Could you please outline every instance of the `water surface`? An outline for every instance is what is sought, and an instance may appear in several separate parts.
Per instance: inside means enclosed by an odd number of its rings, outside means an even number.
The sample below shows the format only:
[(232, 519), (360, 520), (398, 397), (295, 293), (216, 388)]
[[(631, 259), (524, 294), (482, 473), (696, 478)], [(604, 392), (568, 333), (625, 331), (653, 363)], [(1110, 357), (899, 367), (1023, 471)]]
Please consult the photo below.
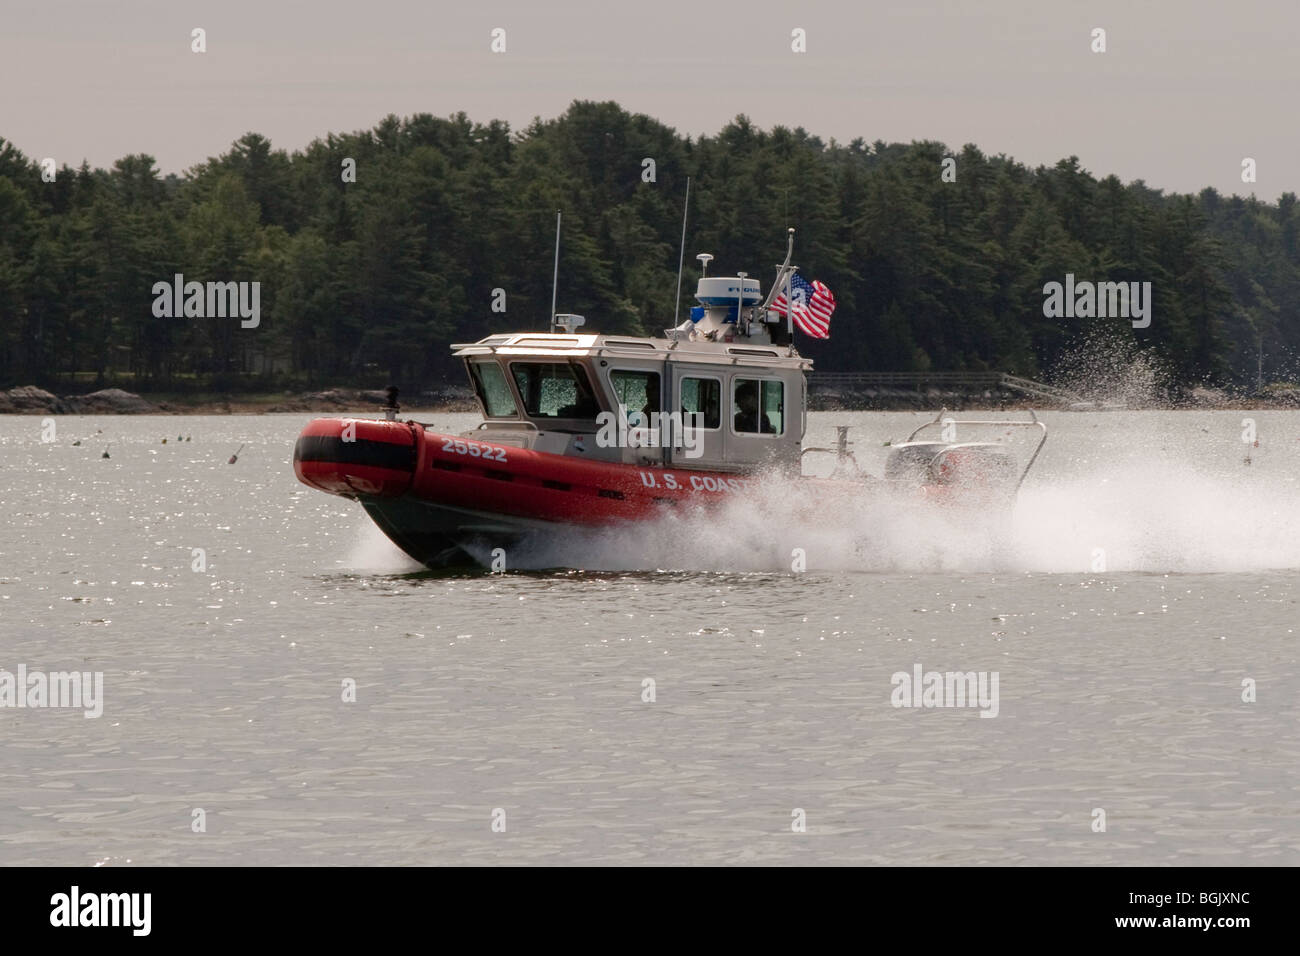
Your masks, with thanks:
[[(56, 442), (42, 443), (40, 417), (0, 416), (0, 668), (104, 673), (104, 716), (86, 720), (78, 710), (0, 709), (0, 864), (896, 863), (1297, 864), (1300, 859), (1296, 569), (1300, 568), (1300, 414), (1281, 412), (1047, 413), (1053, 436), (1013, 513), (955, 517), (906, 502), (871, 502), (812, 526), (739, 502), (718, 517), (585, 541), (579, 570), (546, 570), (555, 543), (513, 557), (512, 574), (418, 572), (373, 529), (357, 505), (298, 485), (290, 464), (293, 439), (310, 416), (58, 417)], [(924, 669), (999, 673), (999, 712), (891, 707), (892, 673)], [(853, 422), (862, 465), (877, 471), (887, 449), (926, 417), (909, 413), (814, 413), (809, 440), (829, 445), (835, 423)], [(468, 428), (469, 416), (431, 415), (439, 430)], [(1245, 416), (1255, 419), (1259, 448), (1241, 442)], [(799, 488), (760, 491), (771, 506)], [(206, 811), (206, 833), (192, 832), (195, 808)], [(807, 833), (791, 832), (794, 810), (806, 814)], [(356, 681), (356, 702), (342, 701), (343, 681)], [(1094, 809), (1105, 809), (1106, 832), (1093, 832)], [(1245, 679), (1255, 681), (1257, 700), (1242, 702)], [(808, 570), (790, 571), (796, 548)]]

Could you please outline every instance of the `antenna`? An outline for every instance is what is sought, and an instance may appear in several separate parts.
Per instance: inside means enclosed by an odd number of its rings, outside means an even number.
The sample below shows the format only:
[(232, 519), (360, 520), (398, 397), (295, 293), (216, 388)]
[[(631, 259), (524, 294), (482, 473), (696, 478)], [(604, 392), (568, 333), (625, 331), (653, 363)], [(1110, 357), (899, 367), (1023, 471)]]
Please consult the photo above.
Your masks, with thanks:
[(556, 301), (558, 282), (558, 263), (560, 247), (561, 223), (561, 212), (557, 210), (555, 252), (553, 276), (553, 288), (552, 305), (550, 323), (550, 331), (555, 332), (556, 308)]
[[(789, 269), (786, 274), (786, 289), (785, 294), (787, 317), (787, 327), (789, 339), (789, 354), (793, 356), (794, 348), (794, 332), (793, 313), (792, 290), (792, 280), (794, 273), (794, 269)], [(793, 240), (793, 236), (791, 236), (791, 247)]]
[(695, 257), (701, 262), (702, 276), (707, 276), (708, 263), (715, 257), (707, 253), (701, 253)]
[(675, 302), (674, 323), (674, 328), (678, 325), (680, 306), (680, 292), (684, 259), (684, 252), (689, 204), (690, 186), (690, 177), (688, 176), (686, 182), (686, 195), (684, 205), (681, 243), (679, 253), (679, 270), (677, 280), (677, 286)]
[[(747, 276), (746, 272), (741, 271), (737, 273), (739, 280), (739, 287), (736, 322), (736, 330), (738, 334), (741, 330), (742, 320), (741, 316), (744, 298), (744, 280)], [(745, 333), (748, 336), (748, 329), (746, 324)]]

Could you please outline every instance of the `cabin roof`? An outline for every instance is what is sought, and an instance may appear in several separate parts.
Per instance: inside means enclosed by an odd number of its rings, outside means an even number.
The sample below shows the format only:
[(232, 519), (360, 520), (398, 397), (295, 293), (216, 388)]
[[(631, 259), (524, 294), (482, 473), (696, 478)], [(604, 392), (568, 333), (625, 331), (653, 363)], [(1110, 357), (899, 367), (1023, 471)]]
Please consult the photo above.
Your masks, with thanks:
[(533, 356), (541, 358), (574, 357), (633, 358), (665, 361), (671, 358), (681, 361), (734, 365), (773, 366), (811, 370), (812, 360), (802, 356), (789, 347), (743, 341), (721, 342), (598, 334), (579, 334), (523, 332), (490, 335), (476, 342), (451, 345), (455, 357), (462, 358), (486, 355), (515, 356)]

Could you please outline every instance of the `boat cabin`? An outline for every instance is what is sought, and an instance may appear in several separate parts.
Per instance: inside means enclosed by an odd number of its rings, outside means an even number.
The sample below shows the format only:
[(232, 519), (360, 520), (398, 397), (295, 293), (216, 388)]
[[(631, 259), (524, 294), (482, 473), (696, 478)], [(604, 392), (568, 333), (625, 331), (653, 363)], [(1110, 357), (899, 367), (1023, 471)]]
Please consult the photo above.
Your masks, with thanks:
[(487, 440), (544, 452), (636, 465), (742, 472), (769, 467), (798, 472), (806, 417), (806, 373), (812, 361), (798, 355), (787, 336), (786, 319), (760, 305), (758, 283), (743, 276), (702, 278), (696, 295), (700, 302), (688, 321), (657, 338), (577, 333), (582, 317), (556, 316), (550, 333), (493, 334), (475, 343), (453, 345), (454, 354), (463, 360), (482, 411)]

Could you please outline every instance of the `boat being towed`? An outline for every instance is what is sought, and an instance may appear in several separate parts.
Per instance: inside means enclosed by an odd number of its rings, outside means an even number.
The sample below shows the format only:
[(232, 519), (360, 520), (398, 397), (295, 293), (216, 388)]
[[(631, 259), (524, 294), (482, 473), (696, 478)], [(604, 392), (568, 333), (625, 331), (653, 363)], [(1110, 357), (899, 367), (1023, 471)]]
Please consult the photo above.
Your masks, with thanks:
[[(480, 563), (497, 548), (509, 549), (526, 536), (645, 521), (756, 494), (755, 483), (768, 475), (799, 482), (792, 508), (807, 508), (810, 521), (837, 513), (836, 499), (860, 497), (867, 488), (903, 489), (933, 502), (1009, 503), (1047, 438), (1039, 420), (963, 421), (940, 415), (891, 448), (880, 480), (859, 469), (842, 426), (835, 448), (805, 448), (808, 360), (794, 349), (792, 318), (771, 308), (794, 271), (788, 253), (767, 298), (747, 275), (700, 278), (691, 317), (659, 338), (577, 332), (586, 322), (580, 315), (553, 315), (550, 332), (497, 334), (451, 348), (464, 364), (485, 420), (466, 434), (441, 434), (418, 422), (400, 420), (393, 389), (384, 419), (326, 418), (312, 421), (299, 436), (294, 453), (295, 474), (307, 486), (359, 501), (373, 521), (404, 552), (430, 567)], [(957, 427), (1038, 428), (1042, 435), (1024, 467), (1002, 442), (956, 442)], [(803, 475), (803, 459), (815, 451), (835, 454), (835, 470), (829, 479)], [(938, 439), (918, 440), (928, 430), (938, 430)]]

